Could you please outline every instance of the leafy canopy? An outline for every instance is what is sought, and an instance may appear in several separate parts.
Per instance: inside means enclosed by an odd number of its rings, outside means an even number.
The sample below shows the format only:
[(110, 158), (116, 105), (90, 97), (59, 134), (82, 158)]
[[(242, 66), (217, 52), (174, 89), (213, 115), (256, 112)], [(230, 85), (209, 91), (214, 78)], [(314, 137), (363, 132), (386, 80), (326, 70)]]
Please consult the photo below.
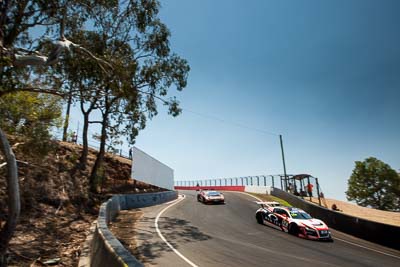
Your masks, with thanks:
[(351, 201), (356, 201), (357, 204), (365, 207), (370, 206), (370, 207), (382, 210), (396, 211), (400, 210), (400, 175), (387, 164), (371, 156), (363, 161), (355, 161), (356, 165), (351, 176), (348, 181), (348, 190), (346, 191), (347, 199)]
[(17, 92), (12, 94), (8, 94), (0, 98), (0, 127), (9, 133), (18, 136), (23, 136), (24, 143), (22, 145), (24, 150), (35, 153), (45, 154), (50, 147), (49, 141), (51, 138), (51, 133), (52, 127), (59, 127), (61, 122), (62, 104), (59, 97), (47, 94), (41, 94), (29, 92)]

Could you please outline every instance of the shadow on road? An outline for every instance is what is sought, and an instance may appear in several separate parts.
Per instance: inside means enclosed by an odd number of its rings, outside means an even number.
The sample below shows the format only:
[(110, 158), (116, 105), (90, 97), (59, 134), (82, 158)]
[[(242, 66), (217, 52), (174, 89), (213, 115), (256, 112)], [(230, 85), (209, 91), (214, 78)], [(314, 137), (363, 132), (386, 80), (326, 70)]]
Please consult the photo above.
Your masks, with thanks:
[[(154, 223), (155, 221), (155, 217), (145, 217), (140, 209), (128, 211), (121, 211), (115, 222), (113, 222), (110, 228), (114, 234), (127, 249), (137, 258), (144, 263), (154, 263), (156, 259), (162, 257), (164, 253), (172, 251), (170, 247), (165, 242), (161, 240), (156, 231)], [(211, 236), (203, 233), (196, 227), (192, 225), (190, 221), (175, 218), (165, 217), (161, 217), (158, 224), (162, 234), (166, 239), (175, 249), (179, 249), (179, 246), (187, 243), (203, 241), (211, 239)]]

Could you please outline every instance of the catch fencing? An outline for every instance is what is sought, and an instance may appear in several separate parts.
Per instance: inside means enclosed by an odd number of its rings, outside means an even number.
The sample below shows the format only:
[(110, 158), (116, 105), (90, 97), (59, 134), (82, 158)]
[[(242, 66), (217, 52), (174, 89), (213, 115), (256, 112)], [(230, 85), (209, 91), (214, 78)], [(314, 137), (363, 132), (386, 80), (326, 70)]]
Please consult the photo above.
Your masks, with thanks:
[(256, 176), (250, 176), (227, 178), (206, 179), (190, 180), (185, 180), (175, 181), (175, 187), (194, 187), (199, 186), (203, 187), (222, 186), (270, 186), (275, 187), (276, 184), (280, 184), (281, 178), (282, 180), (283, 175), (258, 175)]

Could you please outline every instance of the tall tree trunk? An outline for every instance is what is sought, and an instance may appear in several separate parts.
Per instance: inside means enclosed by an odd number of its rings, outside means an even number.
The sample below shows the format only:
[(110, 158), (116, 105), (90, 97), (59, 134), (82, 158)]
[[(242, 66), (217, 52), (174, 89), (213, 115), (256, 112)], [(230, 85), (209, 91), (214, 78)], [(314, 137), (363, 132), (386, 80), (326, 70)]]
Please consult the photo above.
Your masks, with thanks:
[(99, 178), (103, 178), (103, 174), (102, 173), (100, 177), (98, 172), (103, 163), (105, 151), (105, 147), (107, 138), (107, 115), (103, 116), (102, 128), (101, 133), (101, 139), (99, 152), (97, 155), (96, 160), (91, 173), (90, 178), (90, 188), (91, 192), (97, 192), (98, 190), (98, 185), (103, 181), (99, 181)]
[(108, 102), (109, 98), (108, 98), (107, 94), (106, 94), (104, 99), (105, 107), (102, 113), (101, 134), (100, 147), (99, 152), (96, 158), (96, 160), (91, 173), (89, 181), (90, 181), (90, 190), (93, 192), (97, 192), (98, 185), (100, 184), (99, 178), (104, 178), (102, 173), (100, 177), (98, 172), (103, 163), (104, 156), (105, 152), (105, 147), (107, 138), (108, 118), (110, 107), (110, 103)]
[(70, 92), (68, 97), (67, 108), (65, 118), (63, 129), (63, 135), (62, 139), (65, 143), (67, 140), (67, 133), (69, 125), (70, 109), (72, 102), (72, 93)]
[(0, 232), (0, 267), (6, 266), (6, 254), (8, 247), (10, 241), (12, 237), (19, 219), (20, 211), (20, 195), (19, 190), (18, 171), (16, 159), (11, 147), (8, 141), (6, 136), (0, 128), (0, 150), (4, 155), (6, 160), (7, 166), (7, 172), (6, 176), (7, 182), (8, 208), (8, 217), (6, 223)]
[(80, 167), (83, 171), (84, 170), (86, 169), (88, 153), (88, 136), (89, 118), (89, 112), (86, 112), (88, 113), (83, 112), (84, 121), (83, 125), (82, 138), (82, 153), (80, 159)]

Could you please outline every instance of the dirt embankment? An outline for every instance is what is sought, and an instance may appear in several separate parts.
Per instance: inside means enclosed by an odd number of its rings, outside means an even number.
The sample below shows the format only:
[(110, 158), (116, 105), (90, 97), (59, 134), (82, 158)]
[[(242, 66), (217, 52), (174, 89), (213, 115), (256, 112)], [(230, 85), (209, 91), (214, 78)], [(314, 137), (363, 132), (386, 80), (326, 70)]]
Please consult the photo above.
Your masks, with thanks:
[[(119, 193), (133, 193), (140, 192), (144, 189), (151, 190), (158, 190), (145, 184), (130, 179), (131, 165), (130, 160), (111, 155), (106, 156), (103, 170), (105, 179), (102, 184), (101, 194), (88, 194), (88, 177), (92, 168), (97, 153), (94, 149), (89, 151), (88, 166), (84, 171), (77, 168), (81, 149), (79, 145), (61, 142), (54, 142), (54, 148), (46, 157), (40, 158), (35, 155), (30, 155), (17, 147), (14, 151), (18, 160), (21, 197), (21, 213), (20, 220), (13, 238), (10, 243), (9, 266), (44, 266), (48, 264), (55, 266), (77, 266), (79, 258), (81, 246), (88, 233), (90, 225), (96, 218), (100, 204), (112, 194)], [(7, 216), (5, 173), (5, 167), (0, 172), (0, 224), (4, 224)], [(15, 143), (15, 139), (10, 142)]]
[[(378, 222), (392, 225), (400, 227), (400, 212), (395, 212), (385, 211), (364, 207), (362, 207), (352, 203), (333, 199), (326, 198), (324, 203), (324, 199), (321, 204), (327, 208), (331, 208), (334, 203), (340, 211), (337, 211), (356, 217)], [(312, 198), (312, 203), (318, 203), (318, 198)], [(305, 200), (309, 201), (308, 196)]]

